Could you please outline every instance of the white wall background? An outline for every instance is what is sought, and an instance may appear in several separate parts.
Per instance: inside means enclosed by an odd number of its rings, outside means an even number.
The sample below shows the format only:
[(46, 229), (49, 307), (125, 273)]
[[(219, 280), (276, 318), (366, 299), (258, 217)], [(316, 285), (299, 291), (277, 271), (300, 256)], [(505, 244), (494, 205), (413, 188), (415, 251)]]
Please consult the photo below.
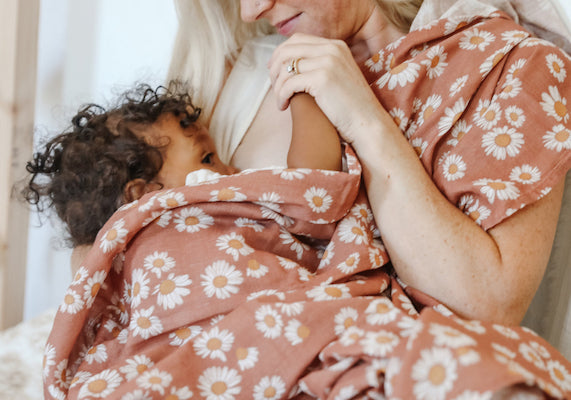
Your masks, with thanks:
[[(42, 0), (40, 14), (36, 115), (37, 139), (50, 134), (55, 134), (69, 126), (69, 121), (81, 104), (92, 102), (107, 104), (117, 94), (130, 87), (136, 82), (145, 82), (153, 85), (163, 83), (168, 68), (177, 25), (177, 21), (173, 2), (168, 0)], [(33, 215), (30, 224), (28, 259), (24, 319), (31, 318), (49, 308), (57, 307), (71, 279), (69, 261), (71, 250), (62, 247), (61, 234), (55, 218), (48, 220), (43, 216), (41, 228), (38, 217)]]

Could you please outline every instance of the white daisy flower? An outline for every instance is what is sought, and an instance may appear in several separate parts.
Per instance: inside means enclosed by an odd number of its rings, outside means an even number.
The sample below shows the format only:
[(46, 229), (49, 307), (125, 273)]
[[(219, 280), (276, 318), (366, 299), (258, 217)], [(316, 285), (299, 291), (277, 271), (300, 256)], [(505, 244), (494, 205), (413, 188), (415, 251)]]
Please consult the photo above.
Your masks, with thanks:
[(428, 142), (424, 140), (421, 138), (414, 138), (411, 142), (411, 144), (420, 159), (423, 156), (424, 152), (428, 146)]
[(275, 375), (270, 377), (268, 376), (263, 377), (258, 384), (256, 384), (253, 390), (253, 398), (256, 400), (276, 400), (281, 399), (285, 392), (286, 388), (285, 383), (280, 376)]
[(356, 204), (351, 208), (350, 213), (357, 218), (362, 218), (365, 222), (369, 223), (370, 222), (374, 219), (372, 211), (369, 206), (365, 204), (359, 203), (360, 204)]
[(469, 336), (452, 327), (433, 323), (430, 326), (429, 331), (434, 337), (434, 343), (439, 346), (447, 346), (453, 348), (458, 348), (476, 345), (476, 341)]
[(417, 398), (423, 400), (442, 400), (446, 398), (448, 393), (452, 388), (457, 378), (457, 363), (453, 356), (452, 352), (446, 348), (434, 348), (421, 351), (420, 358), (413, 366), (411, 376), (414, 382), (413, 391)]
[(269, 305), (263, 305), (255, 312), (256, 326), (257, 330), (263, 333), (266, 338), (274, 339), (281, 336), (283, 325), (282, 317), (278, 312)]
[(81, 284), (88, 276), (88, 271), (86, 267), (82, 266), (76, 271), (76, 272), (70, 285), (73, 286)]
[(165, 209), (170, 209), (186, 205), (189, 203), (185, 200), (185, 196), (181, 193), (170, 190), (158, 196), (157, 199), (161, 207)]
[(479, 225), (481, 225), (484, 220), (488, 218), (491, 214), (491, 210), (486, 207), (479, 204), (479, 199), (467, 205), (464, 209), (464, 213), (470, 217), (473, 221)]
[(286, 180), (292, 181), (296, 179), (299, 180), (305, 179), (306, 175), (307, 175), (312, 171), (309, 169), (297, 168), (295, 169), (275, 169), (273, 172), (274, 175), (280, 175), (280, 178)]
[(187, 327), (182, 327), (177, 329), (171, 333), (169, 335), (170, 342), (168, 343), (172, 346), (176, 346), (178, 347), (185, 344), (189, 341), (196, 337), (202, 332), (202, 327), (194, 325)]
[(469, 76), (470, 75), (463, 75), (463, 76), (456, 79), (450, 87), (449, 91), (449, 95), (452, 97), (459, 93), (466, 84), (468, 80)]
[(241, 193), (239, 188), (235, 187), (229, 187), (218, 190), (215, 190), (210, 192), (211, 197), (210, 201), (215, 202), (215, 201), (236, 202), (244, 201), (247, 197), (245, 194)]
[(518, 155), (522, 146), (525, 142), (523, 138), (523, 133), (517, 132), (514, 128), (506, 127), (501, 127), (495, 128), (482, 136), (482, 146), (484, 149), (486, 155), (490, 155), (499, 160), (505, 160), (507, 156), (514, 157)]
[(355, 398), (355, 396), (360, 392), (352, 385), (351, 385), (341, 388), (334, 398), (334, 400), (347, 400)]
[(519, 340), (520, 338), (519, 334), (514, 330), (508, 327), (502, 325), (494, 324), (493, 323), (492, 328), (504, 336), (510, 339)]
[(225, 363), (227, 361), (226, 354), (231, 348), (234, 342), (234, 335), (226, 329), (220, 331), (218, 327), (215, 327), (208, 332), (204, 332), (194, 341), (193, 346), (195, 353), (202, 358), (218, 359)]
[(543, 189), (542, 189), (538, 198), (539, 199), (543, 198), (544, 197), (551, 192), (552, 188), (551, 187), (547, 187)]
[(113, 223), (112, 227), (105, 232), (101, 237), (99, 246), (104, 253), (108, 253), (115, 249), (118, 245), (124, 243), (127, 235), (130, 232), (124, 228), (125, 224), (125, 219), (119, 219)]
[(143, 267), (149, 271), (152, 272), (159, 278), (161, 277), (162, 273), (166, 272), (175, 267), (176, 263), (174, 258), (170, 257), (167, 252), (161, 252), (155, 251), (155, 252), (145, 257), (143, 263)]
[(280, 300), (285, 300), (285, 295), (281, 292), (276, 291), (278, 290), (272, 289), (266, 289), (259, 291), (250, 293), (247, 298), (248, 301), (250, 301), (257, 298), (274, 296), (276, 297)]
[(384, 59), (384, 50), (381, 50), (377, 53), (376, 53), (370, 58), (365, 62), (365, 66), (367, 66), (371, 72), (379, 73), (382, 69), (383, 71)]
[(450, 137), (452, 138), (447, 141), (448, 145), (455, 147), (462, 139), (472, 129), (472, 125), (468, 125), (462, 118), (453, 126)]
[(65, 294), (63, 301), (59, 307), (59, 311), (63, 313), (75, 314), (80, 311), (84, 307), (84, 303), (80, 295), (74, 290), (69, 287)]
[(502, 40), (506, 41), (508, 45), (516, 45), (522, 41), (523, 40), (530, 36), (527, 32), (520, 30), (510, 30), (512, 31), (507, 31), (502, 33)]
[(488, 100), (479, 100), (478, 106), (475, 114), (473, 118), (476, 125), (483, 129), (489, 130), (493, 128), (498, 122), (501, 116), (501, 110), (499, 105), (497, 102)]
[(91, 377), (82, 385), (78, 395), (79, 398), (84, 398), (88, 397), (93, 398), (106, 398), (110, 396), (121, 383), (123, 380), (118, 372), (114, 370), (105, 370)]
[(445, 69), (448, 64), (446, 61), (447, 55), (444, 50), (444, 47), (438, 45), (431, 47), (428, 51), (426, 55), (426, 59), (421, 61), (420, 64), (424, 65), (427, 69), (427, 75), (429, 79), (433, 79), (441, 76)]
[(246, 275), (249, 277), (256, 278), (260, 278), (264, 276), (268, 273), (269, 269), (266, 265), (261, 264), (255, 259), (250, 259), (247, 263)]
[(354, 243), (357, 245), (363, 244), (363, 243), (367, 244), (369, 240), (366, 228), (363, 227), (356, 218), (352, 217), (347, 217), (340, 222), (338, 226), (339, 238), (344, 243)]
[(137, 379), (137, 384), (145, 389), (158, 392), (163, 396), (166, 388), (171, 384), (173, 377), (168, 373), (160, 370), (156, 368), (155, 369), (146, 371), (141, 374)]
[(331, 279), (328, 280), (313, 288), (306, 292), (307, 297), (312, 299), (315, 301), (323, 301), (340, 299), (347, 298), (351, 297), (348, 287), (344, 284), (331, 284)]
[(509, 124), (517, 128), (521, 127), (525, 121), (526, 119), (523, 110), (516, 106), (509, 106), (509, 107), (505, 109), (504, 113), (506, 119)]
[(293, 346), (303, 343), (304, 340), (308, 338), (311, 332), (310, 328), (304, 325), (299, 321), (295, 319), (291, 319), (288, 323), (285, 329), (284, 335), (291, 344)]
[(220, 251), (225, 251), (225, 253), (232, 256), (236, 262), (240, 256), (246, 256), (254, 252), (252, 248), (246, 244), (244, 237), (234, 232), (229, 233), (231, 234), (227, 234), (217, 237), (216, 245)]
[(384, 256), (385, 252), (385, 248), (379, 240), (373, 240), (369, 249), (369, 261), (371, 265), (371, 269), (379, 268), (385, 264), (385, 260)]
[(349, 327), (354, 326), (359, 316), (358, 312), (356, 309), (349, 307), (344, 307), (336, 314), (334, 318), (335, 326), (335, 333), (338, 337), (345, 332)]
[(193, 392), (187, 387), (185, 386), (181, 388), (171, 387), (169, 395), (166, 396), (166, 399), (179, 400), (185, 400), (189, 399), (193, 397)]
[(52, 384), (48, 386), (48, 391), (53, 398), (55, 400), (65, 400), (65, 399), (67, 396), (61, 389)]
[(405, 62), (393, 68), (378, 79), (376, 83), (381, 90), (386, 85), (389, 90), (394, 90), (397, 86), (403, 87), (410, 83), (414, 82), (419, 76), (420, 65), (416, 63), (410, 62)]
[(460, 98), (455, 103), (451, 108), (445, 108), (444, 115), (445, 116), (441, 117), (438, 123), (438, 136), (441, 136), (449, 132), (460, 118), (465, 110), (466, 106), (464, 99)]
[(480, 66), (479, 71), (482, 76), (487, 76), (492, 70), (506, 55), (512, 48), (508, 45), (502, 49), (498, 50), (488, 57)]
[(475, 16), (468, 16), (462, 15), (460, 16), (452, 16), (446, 20), (445, 27), (445, 31), (444, 35), (446, 36), (469, 25), (475, 18)]
[(129, 328), (133, 333), (134, 336), (141, 336), (144, 340), (158, 335), (163, 332), (163, 326), (159, 318), (153, 314), (154, 306), (147, 309), (137, 309), (132, 313)]
[(51, 368), (55, 363), (56, 350), (54, 346), (48, 343), (45, 348), (44, 351), (43, 362), (42, 360), (43, 368), (43, 377), (47, 377)]
[(559, 152), (563, 150), (571, 150), (571, 130), (567, 128), (562, 124), (558, 124), (552, 128), (552, 130), (547, 132), (543, 137), (543, 143), (545, 148)]
[(239, 385), (242, 379), (236, 370), (225, 367), (213, 367), (207, 368), (199, 378), (198, 381), (198, 388), (200, 391), (200, 395), (208, 400), (234, 400), (241, 392), (241, 388)]
[(342, 273), (346, 274), (350, 274), (358, 268), (360, 259), (360, 255), (357, 251), (348, 256), (344, 261), (337, 265), (337, 269), (339, 269)]
[(138, 307), (141, 303), (141, 301), (147, 298), (150, 292), (149, 284), (150, 280), (147, 276), (146, 272), (139, 268), (133, 270), (131, 281), (130, 290), (130, 301), (132, 307)]
[(284, 246), (289, 246), (290, 250), (295, 252), (298, 260), (301, 260), (304, 252), (310, 249), (310, 246), (302, 242), (295, 237), (288, 231), (282, 227), (280, 227), (280, 231), (279, 238)]
[(145, 203), (141, 203), (138, 208), (139, 212), (145, 212), (151, 209), (156, 199), (160, 193), (155, 193), (157, 194), (153, 194)]
[(509, 67), (508, 72), (508, 79), (511, 78), (516, 78), (521, 72), (524, 66), (526, 65), (527, 61), (527, 60), (523, 58), (517, 60)]
[(285, 269), (283, 270), (292, 270), (298, 267), (300, 265), (295, 262), (289, 259), (279, 256), (277, 256), (278, 261), (281, 267)]
[(86, 382), (92, 375), (92, 374), (86, 371), (78, 371), (74, 376), (71, 382), (70, 387), (73, 387), (79, 384)]
[(389, 331), (379, 330), (375, 331), (366, 332), (365, 336), (359, 343), (362, 347), (363, 352), (368, 355), (375, 357), (385, 357), (399, 344), (400, 340), (399, 336)]
[(465, 174), (467, 168), (465, 163), (460, 155), (448, 155), (442, 165), (443, 172), (445, 179), (449, 181), (453, 181), (462, 178)]
[(395, 320), (399, 314), (399, 310), (395, 307), (389, 299), (384, 297), (380, 297), (370, 302), (365, 312), (367, 322), (372, 325), (384, 325), (389, 323)]
[(62, 387), (67, 389), (70, 387), (71, 381), (73, 377), (69, 372), (67, 366), (68, 360), (64, 358), (57, 366), (55, 370), (54, 375), (56, 378), (56, 382)]
[(393, 119), (393, 120), (400, 130), (404, 132), (405, 131), (408, 124), (408, 118), (407, 118), (405, 113), (402, 109), (398, 108), (393, 108), (389, 113), (389, 114)]
[(442, 102), (442, 97), (436, 94), (432, 94), (434, 95), (429, 96), (425, 103), (423, 104), (418, 116), (418, 126), (421, 126), (433, 116), (435, 111), (439, 108)]
[(279, 307), (281, 313), (286, 315), (290, 317), (298, 315), (302, 313), (304, 309), (304, 306), (305, 302), (299, 301), (300, 302), (286, 303), (275, 303), (275, 307)]
[(511, 182), (499, 180), (487, 179), (482, 179), (472, 182), (476, 186), (481, 186), (480, 190), (482, 194), (486, 195), (487, 198), (490, 203), (493, 204), (496, 198), (500, 200), (513, 200), (518, 198), (520, 194), (519, 189)]
[(495, 36), (491, 33), (477, 28), (473, 28), (463, 33), (463, 37), (461, 39), (459, 43), (459, 48), (466, 50), (475, 50), (484, 51), (491, 43), (495, 41)]
[(206, 214), (203, 210), (197, 207), (186, 207), (174, 214), (175, 229), (179, 232), (195, 233), (201, 230), (208, 228), (214, 224), (214, 218)]
[(133, 380), (141, 375), (142, 373), (147, 371), (154, 366), (154, 362), (148, 357), (142, 354), (138, 354), (132, 358), (126, 360), (126, 364), (119, 368), (120, 372), (124, 374), (127, 381)]
[(312, 187), (304, 193), (304, 197), (313, 212), (318, 213), (322, 213), (327, 211), (330, 207), (334, 199), (328, 194), (327, 190), (323, 188)]
[(505, 82), (501, 85), (501, 90), (498, 96), (499, 98), (504, 100), (516, 97), (520, 93), (522, 89), (522, 83), (520, 79), (508, 76)]
[(537, 368), (541, 370), (546, 370), (546, 365), (544, 360), (540, 356), (534, 348), (527, 343), (520, 343), (518, 351), (526, 360), (532, 364)]
[(238, 361), (238, 366), (240, 369), (242, 371), (253, 368), (257, 364), (259, 357), (259, 350), (255, 347), (250, 347), (248, 348), (240, 347), (236, 349), (235, 355)]
[(500, 354), (508, 359), (513, 359), (515, 358), (517, 354), (506, 347), (497, 343), (493, 342), (492, 345), (493, 349)]
[(531, 166), (527, 164), (513, 168), (510, 174), (510, 180), (518, 182), (524, 184), (532, 184), (538, 182), (541, 178), (541, 173), (537, 167)]
[(354, 326), (350, 326), (343, 332), (339, 338), (339, 342), (346, 347), (351, 346), (357, 343), (361, 339), (365, 336), (365, 332), (361, 329)]
[(219, 260), (206, 267), (203, 274), (201, 274), (202, 281), (200, 282), (205, 294), (209, 297), (215, 296), (219, 299), (226, 299), (239, 292), (239, 287), (243, 282), (243, 277), (242, 272), (238, 270), (235, 266), (230, 264), (223, 260)]
[(528, 344), (543, 358), (548, 359), (552, 358), (552, 356), (550, 352), (542, 345), (537, 342), (532, 341)]
[(324, 268), (328, 265), (330, 265), (331, 261), (333, 258), (335, 254), (335, 246), (333, 241), (330, 241), (329, 243), (321, 255), (318, 269), (320, 269)]
[(567, 368), (557, 360), (547, 360), (547, 369), (551, 377), (563, 391), (571, 391), (571, 372), (567, 370)]
[(552, 53), (546, 56), (546, 62), (550, 72), (560, 83), (563, 83), (567, 75), (564, 63), (556, 54)]
[(315, 277), (316, 275), (305, 268), (303, 267), (297, 268), (298, 278), (301, 282), (307, 282)]
[(88, 277), (86, 283), (83, 288), (84, 288), (83, 300), (84, 300), (87, 307), (91, 307), (100, 289), (105, 287), (104, 282), (107, 275), (107, 271), (97, 271), (90, 277)]
[(264, 230), (264, 226), (255, 220), (247, 218), (239, 218), (235, 220), (235, 225), (240, 228), (250, 228), (252, 229), (256, 232), (261, 232)]
[(418, 315), (418, 312), (414, 306), (411, 300), (406, 296), (402, 294), (398, 294), (398, 300), (399, 300), (401, 304), (401, 308), (405, 310), (405, 312), (406, 310), (408, 315), (413, 316)]
[(88, 364), (97, 363), (104, 363), (108, 358), (106, 346), (103, 344), (97, 344), (99, 345), (92, 346), (88, 348), (86, 346), (80, 353), (80, 357), (85, 360)]
[(129, 333), (129, 332), (128, 328), (124, 328), (118, 333), (117, 338), (118, 343), (122, 344), (126, 344), (128, 339)]
[(566, 105), (567, 103), (567, 99), (561, 96), (557, 87), (555, 86), (549, 86), (548, 89), (549, 93), (542, 93), (542, 99), (543, 101), (539, 103), (548, 116), (555, 118), (558, 122), (562, 121), (566, 123), (569, 121), (569, 113)]
[(157, 304), (166, 310), (175, 308), (178, 305), (183, 304), (183, 296), (187, 296), (191, 291), (186, 287), (191, 285), (192, 281), (187, 274), (177, 276), (173, 273), (170, 273), (168, 277), (159, 284), (155, 286), (153, 293), (157, 295)]

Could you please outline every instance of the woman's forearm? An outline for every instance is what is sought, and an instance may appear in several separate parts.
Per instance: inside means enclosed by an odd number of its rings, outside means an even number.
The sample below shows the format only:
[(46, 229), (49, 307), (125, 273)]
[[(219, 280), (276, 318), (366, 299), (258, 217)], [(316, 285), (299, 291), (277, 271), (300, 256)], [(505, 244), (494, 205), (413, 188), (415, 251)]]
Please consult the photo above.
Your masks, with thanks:
[(505, 323), (519, 323), (539, 283), (549, 256), (562, 195), (562, 185), (558, 185), (548, 196), (512, 216), (487, 232), (483, 230), (442, 195), (426, 173), (416, 154), (400, 131), (388, 121), (381, 122), (372, 120), (367, 128), (369, 133), (353, 143), (364, 168), (364, 175), (371, 204), (384, 242), (397, 272), (404, 282), (436, 298), (461, 315), (470, 318), (489, 320)]

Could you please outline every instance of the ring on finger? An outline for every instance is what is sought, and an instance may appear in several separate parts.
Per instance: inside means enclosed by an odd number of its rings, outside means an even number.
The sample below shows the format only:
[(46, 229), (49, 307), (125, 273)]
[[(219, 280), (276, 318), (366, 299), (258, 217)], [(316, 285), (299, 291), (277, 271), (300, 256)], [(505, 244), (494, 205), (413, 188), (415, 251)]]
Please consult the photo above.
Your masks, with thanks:
[(300, 73), (298, 68), (298, 64), (301, 58), (292, 59), (292, 60), (290, 64), (287, 68), (287, 72), (293, 75), (296, 75)]

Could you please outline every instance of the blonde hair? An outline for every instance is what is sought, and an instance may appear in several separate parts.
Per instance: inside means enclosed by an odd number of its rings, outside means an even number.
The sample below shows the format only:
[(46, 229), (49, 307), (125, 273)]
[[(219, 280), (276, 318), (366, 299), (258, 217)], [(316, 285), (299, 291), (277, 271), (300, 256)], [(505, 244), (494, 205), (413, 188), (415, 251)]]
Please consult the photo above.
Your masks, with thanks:
[(419, 10), (424, 0), (376, 0), (376, 2), (382, 10), (387, 19), (398, 29), (404, 33), (408, 33), (411, 25)]
[(168, 80), (175, 79), (188, 81), (193, 90), (192, 97), (195, 104), (202, 108), (201, 120), (208, 121), (211, 115), (219, 93), (224, 83), (227, 66), (233, 64), (241, 48), (247, 40), (253, 37), (270, 33), (274, 30), (267, 22), (251, 23), (244, 23), (240, 17), (240, 6), (238, 0), (175, 0), (179, 24), (168, 74)]

